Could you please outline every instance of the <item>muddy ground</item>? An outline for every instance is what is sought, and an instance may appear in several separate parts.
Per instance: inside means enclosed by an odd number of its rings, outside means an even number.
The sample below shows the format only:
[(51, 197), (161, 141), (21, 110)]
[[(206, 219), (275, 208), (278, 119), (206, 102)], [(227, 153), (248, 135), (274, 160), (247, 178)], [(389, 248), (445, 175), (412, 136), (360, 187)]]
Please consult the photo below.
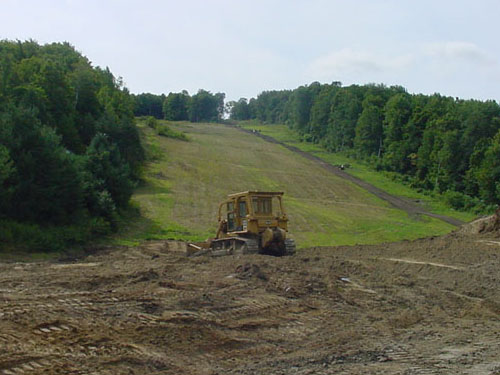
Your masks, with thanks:
[(187, 258), (184, 254), (184, 244), (173, 242), (150, 242), (141, 247), (106, 249), (80, 260), (37, 263), (0, 263), (0, 374), (320, 374), (500, 374), (500, 237), (490, 234), (479, 235), (462, 232), (443, 237), (383, 245), (303, 249), (294, 257), (245, 256)]

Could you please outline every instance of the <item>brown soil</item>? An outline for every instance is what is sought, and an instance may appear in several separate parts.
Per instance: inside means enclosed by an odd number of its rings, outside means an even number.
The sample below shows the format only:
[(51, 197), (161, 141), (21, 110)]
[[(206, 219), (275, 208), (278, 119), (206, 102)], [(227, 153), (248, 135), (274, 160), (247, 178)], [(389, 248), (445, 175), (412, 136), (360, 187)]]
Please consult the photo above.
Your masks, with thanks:
[(116, 248), (103, 250), (80, 261), (52, 263), (0, 263), (0, 374), (382, 374), (500, 374), (500, 243), (494, 232), (480, 234), (456, 233), (444, 237), (379, 245), (304, 249), (293, 257), (241, 256), (188, 258), (184, 254), (186, 244), (174, 242), (150, 242), (139, 248)]
[(269, 142), (278, 144), (294, 152), (299, 154), (308, 159), (316, 162), (328, 171), (353, 183), (359, 186), (373, 194), (379, 198), (388, 202), (396, 208), (400, 209), (406, 212), (411, 216), (420, 215), (424, 215), (441, 220), (455, 226), (459, 226), (465, 223), (462, 221), (448, 216), (436, 214), (429, 211), (408, 199), (392, 195), (376, 187), (365, 181), (354, 176), (339, 168), (324, 161), (320, 158), (302, 150), (294, 146), (289, 145), (279, 141), (267, 135), (242, 128), (237, 128), (246, 133), (253, 134)]
[(478, 218), (467, 225), (460, 228), (459, 233), (464, 234), (486, 234), (492, 236), (500, 237), (500, 207), (498, 207), (495, 214), (485, 217)]

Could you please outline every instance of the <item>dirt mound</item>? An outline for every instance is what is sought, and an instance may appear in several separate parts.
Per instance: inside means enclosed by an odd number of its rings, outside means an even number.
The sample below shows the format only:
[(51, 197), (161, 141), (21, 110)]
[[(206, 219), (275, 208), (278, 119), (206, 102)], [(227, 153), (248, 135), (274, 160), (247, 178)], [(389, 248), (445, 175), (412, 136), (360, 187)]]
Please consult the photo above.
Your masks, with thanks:
[(496, 212), (496, 213), (490, 216), (480, 218), (462, 226), (457, 232), (463, 234), (485, 234), (492, 235), (496, 237), (500, 237), (500, 206)]

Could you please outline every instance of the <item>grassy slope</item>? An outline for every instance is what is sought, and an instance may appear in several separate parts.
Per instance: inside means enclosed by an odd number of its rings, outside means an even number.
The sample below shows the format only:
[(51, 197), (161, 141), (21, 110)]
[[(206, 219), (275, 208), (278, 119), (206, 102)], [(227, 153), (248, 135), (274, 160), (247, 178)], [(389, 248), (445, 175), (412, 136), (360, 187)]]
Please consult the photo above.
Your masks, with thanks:
[(247, 190), (281, 190), (285, 192), (285, 202), (290, 219), (290, 231), (300, 247), (393, 241), (440, 234), (450, 231), (452, 227), (440, 221), (424, 217), (416, 221), (360, 188), (324, 171), (321, 167), (282, 147), (264, 141), (256, 137), (222, 125), (181, 123), (174, 125), (174, 129), (186, 132), (191, 141), (187, 142), (156, 136), (150, 128), (142, 127), (148, 149), (160, 157), (148, 165), (146, 171), (146, 184), (138, 189), (131, 200), (141, 210), (141, 218), (135, 221), (119, 234), (119, 242), (128, 244), (149, 238), (163, 239), (168, 238), (195, 240), (207, 238), (215, 233), (217, 205), (229, 193)]
[(466, 222), (475, 219), (476, 215), (466, 212), (459, 212), (445, 205), (441, 199), (418, 192), (410, 187), (395, 181), (389, 177), (380, 172), (375, 171), (368, 165), (347, 157), (341, 154), (328, 152), (318, 145), (300, 141), (299, 135), (291, 130), (286, 125), (267, 125), (257, 124), (253, 122), (241, 122), (242, 126), (249, 129), (258, 129), (264, 134), (268, 135), (282, 142), (299, 148), (321, 158), (332, 165), (349, 164), (352, 166), (345, 171), (377, 187), (394, 195), (412, 199), (425, 204), (426, 208), (434, 213), (454, 217)]

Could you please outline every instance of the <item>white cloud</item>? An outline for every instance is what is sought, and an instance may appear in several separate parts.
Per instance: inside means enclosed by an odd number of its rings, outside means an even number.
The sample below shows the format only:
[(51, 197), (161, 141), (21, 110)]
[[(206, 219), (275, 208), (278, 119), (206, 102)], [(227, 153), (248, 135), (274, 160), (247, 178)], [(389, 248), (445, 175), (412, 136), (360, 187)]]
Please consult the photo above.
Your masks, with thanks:
[(414, 62), (414, 57), (409, 54), (390, 57), (375, 54), (365, 51), (357, 51), (350, 48), (346, 48), (339, 50), (318, 58), (309, 65), (308, 72), (311, 76), (315, 76), (321, 78), (327, 78), (337, 76), (362, 74), (376, 74), (394, 70), (403, 70), (409, 67)]
[(495, 64), (494, 58), (475, 44), (468, 42), (452, 41), (454, 42), (438, 42), (425, 44), (422, 49), (423, 54), (427, 56), (446, 60), (468, 62), (476, 64), (490, 65)]

